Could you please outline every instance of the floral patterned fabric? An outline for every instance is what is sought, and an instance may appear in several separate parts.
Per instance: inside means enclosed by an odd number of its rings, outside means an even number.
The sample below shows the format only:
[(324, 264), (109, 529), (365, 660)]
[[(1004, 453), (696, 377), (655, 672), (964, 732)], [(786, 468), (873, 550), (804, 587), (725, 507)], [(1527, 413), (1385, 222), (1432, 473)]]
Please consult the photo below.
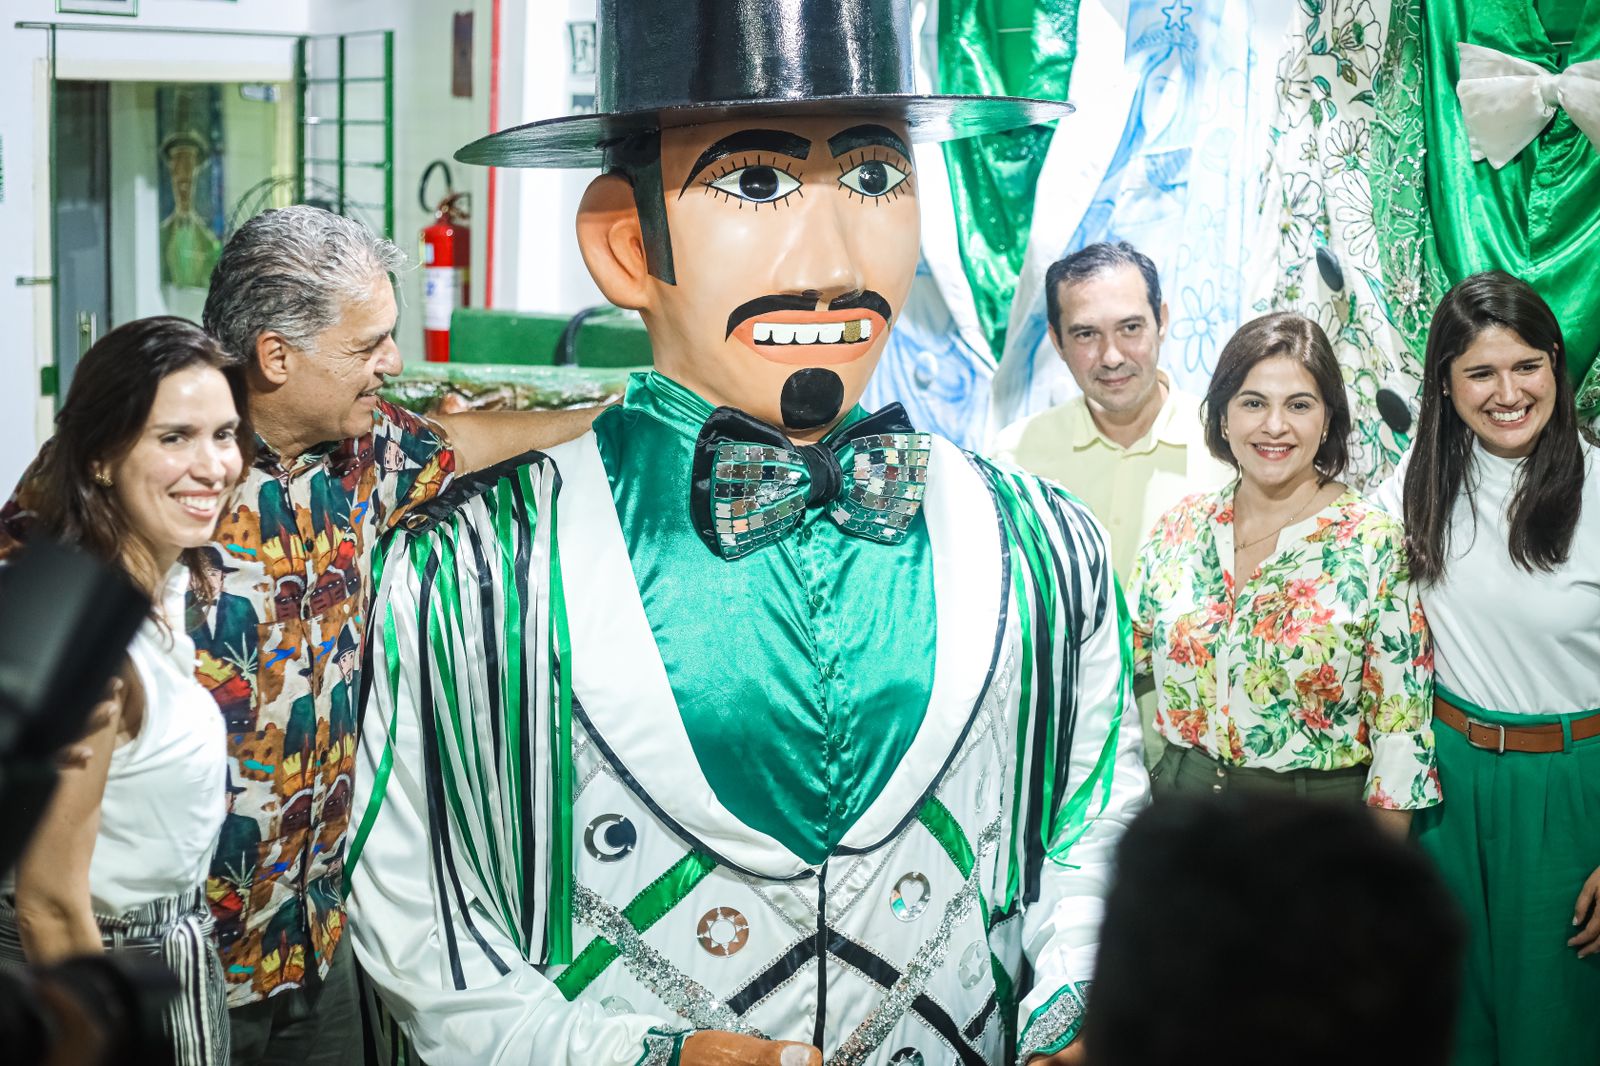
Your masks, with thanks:
[(285, 465), (264, 443), (232, 509), (220, 520), (215, 541), (223, 563), (220, 592), (208, 607), (191, 599), (187, 624), (197, 648), (197, 676), (219, 704), (229, 738), (229, 805), (207, 887), (229, 990), (229, 1007), (240, 1006), (302, 984), (312, 967), (324, 974), (345, 925), (341, 891), (354, 766), (370, 552), (377, 538), (413, 506), (437, 494), (450, 480), (456, 463), (440, 427), (381, 401), (370, 434), (316, 448)]
[(1344, 372), (1355, 426), (1349, 475), (1358, 488), (1377, 484), (1392, 471), (1407, 446), (1377, 415), (1377, 390), (1386, 387), (1412, 402), (1420, 391), (1421, 355), (1404, 341), (1431, 312), (1434, 296), (1421, 269), (1392, 270), (1406, 260), (1422, 261), (1420, 240), (1387, 249), (1380, 242), (1374, 202), (1374, 134), (1377, 128), (1377, 82), (1389, 18), (1389, 0), (1300, 0), (1277, 71), (1277, 111), (1270, 128), (1271, 145), (1261, 177), (1259, 243), (1252, 261), (1255, 312), (1296, 311), (1320, 323)]
[(1432, 649), (1418, 594), (1409, 581), (1400, 523), (1348, 490), (1314, 516), (1281, 531), (1278, 549), (1241, 585), (1233, 575), (1233, 486), (1217, 492), (1189, 497), (1162, 517), (1140, 554), (1130, 586), (1137, 668), (1154, 672), (1159, 704), (1155, 725), (1170, 743), (1197, 748), (1224, 763), (1282, 771), (1339, 769), (1371, 763), (1364, 798), (1372, 806), (1396, 809), (1423, 808), (1440, 802), (1431, 720)]

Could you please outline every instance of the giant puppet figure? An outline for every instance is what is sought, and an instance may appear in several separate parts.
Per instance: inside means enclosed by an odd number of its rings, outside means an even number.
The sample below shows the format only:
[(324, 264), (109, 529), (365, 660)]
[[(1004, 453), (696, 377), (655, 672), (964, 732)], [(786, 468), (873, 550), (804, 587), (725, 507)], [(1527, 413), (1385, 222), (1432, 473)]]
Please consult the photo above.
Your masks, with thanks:
[(390, 542), (377, 581), (351, 879), (356, 952), (394, 1020), (424, 1062), (605, 1066), (716, 1063), (1073, 1063), (1114, 843), (1147, 794), (1129, 696), (1129, 636), (1100, 527), (1080, 505), (1048, 483), (990, 464), (909, 426), (897, 404), (871, 415), (856, 406), (911, 285), (918, 256), (917, 182), (909, 145), (1057, 118), (1064, 105), (1016, 99), (913, 97), (907, 5), (889, 0), (601, 0), (601, 114), (536, 122), (467, 146), (460, 159), (506, 165), (605, 166), (581, 202), (577, 231), (586, 263), (607, 298), (643, 315), (655, 363), (582, 439), (462, 478)]

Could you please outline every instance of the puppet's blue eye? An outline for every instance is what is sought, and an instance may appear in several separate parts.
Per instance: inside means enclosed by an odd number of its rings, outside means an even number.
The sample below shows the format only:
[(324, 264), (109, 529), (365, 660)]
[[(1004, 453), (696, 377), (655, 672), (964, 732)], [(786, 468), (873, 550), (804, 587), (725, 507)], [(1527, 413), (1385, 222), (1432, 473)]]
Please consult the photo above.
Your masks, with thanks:
[(841, 176), (839, 180), (846, 188), (866, 198), (875, 198), (883, 196), (895, 189), (907, 179), (908, 174), (892, 164), (879, 160), (868, 160), (852, 168)]
[(749, 202), (758, 204), (771, 203), (781, 200), (799, 188), (800, 182), (789, 174), (775, 167), (764, 165), (753, 165), (739, 167), (708, 183), (713, 189)]

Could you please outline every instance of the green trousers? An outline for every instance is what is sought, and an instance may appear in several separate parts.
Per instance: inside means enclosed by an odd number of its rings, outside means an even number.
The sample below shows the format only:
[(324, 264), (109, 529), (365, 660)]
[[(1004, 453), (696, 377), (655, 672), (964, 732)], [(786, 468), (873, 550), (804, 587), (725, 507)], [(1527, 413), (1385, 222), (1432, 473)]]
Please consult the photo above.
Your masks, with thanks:
[[(1600, 737), (1569, 743), (1567, 750), (1552, 754), (1498, 753), (1472, 747), (1462, 734), (1441, 724), (1434, 730), (1444, 803), (1418, 813), (1413, 824), (1418, 843), (1433, 859), (1461, 905), (1468, 933), (1460, 1020), (1453, 1066), (1587, 1066), (1600, 1063), (1600, 956), (1579, 960), (1565, 942), (1574, 932), (1572, 920), (1580, 887), (1600, 863)], [(1515, 715), (1472, 709), (1471, 717), (1490, 724), (1529, 725), (1563, 721), (1562, 715)]]

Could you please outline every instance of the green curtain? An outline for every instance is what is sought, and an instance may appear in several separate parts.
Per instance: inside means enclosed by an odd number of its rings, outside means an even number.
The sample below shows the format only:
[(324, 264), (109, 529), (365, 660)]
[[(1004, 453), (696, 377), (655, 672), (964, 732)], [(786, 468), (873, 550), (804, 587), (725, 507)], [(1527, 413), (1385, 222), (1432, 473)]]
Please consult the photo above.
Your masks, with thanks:
[[(1038, 126), (949, 143), (944, 149), (955, 208), (961, 252), (982, 329), (996, 357), (1003, 349), (1010, 306), (1030, 233), (1035, 185), (1054, 131), (1051, 126)], [(954, 94), (993, 94), (1065, 100), (1076, 47), (1078, 0), (940, 0), (938, 46), (939, 91)]]
[[(1600, 270), (1600, 154), (1563, 110), (1530, 146), (1498, 172), (1486, 162), (1473, 163), (1455, 88), (1459, 64), (1457, 41), (1487, 46), (1557, 73), (1571, 63), (1600, 58), (1600, 0), (1537, 0), (1493, 0), (1411, 0), (1421, 12), (1425, 73), (1424, 112), (1426, 189), (1438, 254), (1450, 284), (1482, 269), (1501, 268), (1530, 282), (1554, 309), (1567, 340), (1569, 368), (1576, 382), (1591, 377), (1579, 400), (1589, 418), (1600, 410), (1600, 389), (1591, 378), (1600, 346), (1600, 316), (1594, 310)], [(1544, 25), (1576, 27), (1571, 49), (1553, 46)]]

